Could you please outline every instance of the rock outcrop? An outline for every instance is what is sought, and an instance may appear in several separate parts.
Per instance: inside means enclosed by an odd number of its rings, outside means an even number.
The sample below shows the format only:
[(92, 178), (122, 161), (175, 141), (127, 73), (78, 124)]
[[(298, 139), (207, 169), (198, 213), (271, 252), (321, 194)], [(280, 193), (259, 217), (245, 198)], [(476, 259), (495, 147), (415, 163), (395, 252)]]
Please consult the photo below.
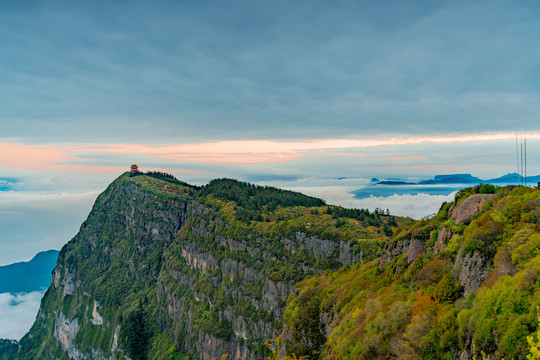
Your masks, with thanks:
[(430, 231), (419, 231), (413, 230), (398, 238), (388, 242), (384, 249), (382, 254), (379, 259), (380, 266), (387, 264), (395, 258), (403, 254), (407, 254), (407, 263), (409, 264), (413, 263), (417, 256), (423, 253), (426, 244), (430, 238)]
[(466, 296), (477, 291), (480, 286), (489, 273), (487, 257), (479, 251), (475, 251), (467, 254), (465, 256), (461, 255), (456, 258), (454, 266), (454, 273), (458, 273), (459, 282), (464, 290), (464, 295)]
[(491, 194), (476, 194), (468, 197), (464, 199), (456, 205), (451, 207), (449, 211), (449, 217), (454, 219), (456, 225), (468, 224), (472, 221), (473, 216), (481, 212), (483, 206), (490, 200), (494, 199), (495, 195)]

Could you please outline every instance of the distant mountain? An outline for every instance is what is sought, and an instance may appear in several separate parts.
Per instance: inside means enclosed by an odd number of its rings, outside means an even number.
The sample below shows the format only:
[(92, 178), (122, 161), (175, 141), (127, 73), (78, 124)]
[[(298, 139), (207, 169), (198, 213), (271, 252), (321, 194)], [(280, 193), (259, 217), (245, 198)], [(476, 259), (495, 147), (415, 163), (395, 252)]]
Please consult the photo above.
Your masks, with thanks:
[(487, 180), (488, 182), (493, 183), (518, 183), (522, 178), (519, 174), (515, 173), (509, 173), (507, 174), (497, 178)]
[(374, 185), (416, 185), (415, 183), (411, 183), (402, 181), (388, 180), (383, 180), (385, 181), (380, 181)]
[(451, 174), (447, 175), (436, 175), (434, 178), (435, 181), (442, 181), (440, 182), (447, 181), (457, 179), (458, 179), (471, 182), (475, 181), (479, 181), (482, 180), (477, 177), (475, 177), (470, 174)]
[[(407, 182), (398, 180), (390, 179), (379, 181), (375, 178), (372, 179), (371, 184), (374, 185), (432, 185), (465, 184), (477, 184), (481, 183), (500, 184), (515, 184), (522, 183), (525, 179), (517, 173), (510, 173), (494, 179), (481, 179), (470, 174), (456, 174), (436, 175), (433, 179), (420, 181), (416, 183)], [(540, 181), (540, 175), (527, 177), (527, 184), (534, 185)]]
[(37, 254), (34, 258), (27, 262), (20, 262), (0, 267), (0, 293), (16, 293), (38, 291), (49, 287), (51, 279), (51, 275), (57, 261), (59, 251), (55, 250), (48, 250)]
[(479, 178), (475, 177), (470, 174), (450, 174), (446, 175), (436, 175), (433, 180), (427, 180), (417, 183), (421, 185), (434, 184), (464, 184), (479, 183), (483, 181)]
[[(509, 173), (507, 174), (497, 178), (486, 180), (484, 182), (491, 183), (517, 184), (518, 182), (522, 182), (526, 179), (523, 179), (525, 178), (516, 173)], [(526, 178), (528, 184), (534, 184), (540, 181), (540, 175), (535, 175), (537, 176), (529, 176)]]

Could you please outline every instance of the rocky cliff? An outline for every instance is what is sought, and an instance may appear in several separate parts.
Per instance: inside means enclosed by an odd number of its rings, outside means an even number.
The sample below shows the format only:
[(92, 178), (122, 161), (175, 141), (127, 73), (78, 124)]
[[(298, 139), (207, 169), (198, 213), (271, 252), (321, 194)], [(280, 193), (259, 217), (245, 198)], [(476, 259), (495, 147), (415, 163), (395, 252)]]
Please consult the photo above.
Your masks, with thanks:
[(189, 358), (206, 360), (226, 354), (231, 358), (252, 360), (265, 358), (264, 340), (278, 336), (282, 330), (283, 314), (287, 298), (295, 283), (307, 276), (373, 259), (380, 255), (389, 229), (397, 230), (406, 220), (367, 212), (326, 206), (321, 200), (282, 190), (260, 187), (225, 179), (215, 181), (202, 188), (190, 186), (164, 174), (139, 174), (133, 177), (126, 173), (117, 179), (100, 195), (78, 234), (61, 250), (50, 287), (45, 295), (33, 327), (21, 341), (16, 359), (180, 359)]

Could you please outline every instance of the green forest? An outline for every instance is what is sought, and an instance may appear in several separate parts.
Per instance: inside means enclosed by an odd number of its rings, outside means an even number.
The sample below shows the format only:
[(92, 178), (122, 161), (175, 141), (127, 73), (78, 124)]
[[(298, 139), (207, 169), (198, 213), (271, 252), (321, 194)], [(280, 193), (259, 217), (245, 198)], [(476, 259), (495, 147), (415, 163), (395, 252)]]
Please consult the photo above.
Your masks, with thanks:
[(538, 359), (540, 288), (540, 192), (532, 188), (483, 185), (460, 190), (451, 203), (444, 203), (434, 217), (418, 220), (394, 216), (383, 210), (347, 209), (296, 192), (254, 185), (231, 179), (217, 179), (202, 187), (189, 185), (163, 172), (123, 174), (100, 195), (78, 234), (61, 250), (51, 283), (32, 329), (20, 342), (0, 341), (0, 359), (65, 359), (82, 358), (181, 359), (218, 358), (255, 360), (264, 359), (511, 359)]

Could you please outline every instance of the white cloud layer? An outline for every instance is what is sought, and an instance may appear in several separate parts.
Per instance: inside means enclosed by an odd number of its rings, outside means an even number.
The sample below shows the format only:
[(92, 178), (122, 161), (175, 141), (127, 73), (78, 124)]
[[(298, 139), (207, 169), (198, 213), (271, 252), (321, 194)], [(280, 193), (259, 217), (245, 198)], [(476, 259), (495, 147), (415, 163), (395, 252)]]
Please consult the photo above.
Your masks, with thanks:
[(34, 292), (18, 294), (0, 293), (0, 317), (1, 321), (0, 332), (0, 338), (20, 340), (28, 331), (31, 327), (36, 317), (44, 291), (38, 291)]
[(330, 204), (339, 205), (350, 208), (364, 208), (372, 211), (377, 208), (385, 210), (389, 208), (391, 215), (405, 216), (418, 219), (431, 215), (437, 212), (444, 201), (448, 202), (454, 200), (455, 192), (448, 195), (431, 195), (423, 193), (415, 195), (406, 194), (401, 196), (396, 194), (387, 197), (379, 196), (370, 196), (369, 198), (357, 199), (349, 192), (357, 188), (332, 186), (326, 187), (318, 187), (290, 188), (290, 189), (321, 198)]
[(442, 203), (454, 200), (455, 192), (447, 196), (441, 195), (431, 195), (423, 193), (415, 195), (406, 194), (404, 195), (394, 195), (387, 197), (376, 197), (372, 196), (364, 199), (352, 199), (350, 202), (352, 207), (363, 208), (367, 208), (373, 211), (376, 207), (384, 210), (389, 209), (391, 214), (395, 215), (411, 217), (415, 219), (419, 219), (437, 213)]

